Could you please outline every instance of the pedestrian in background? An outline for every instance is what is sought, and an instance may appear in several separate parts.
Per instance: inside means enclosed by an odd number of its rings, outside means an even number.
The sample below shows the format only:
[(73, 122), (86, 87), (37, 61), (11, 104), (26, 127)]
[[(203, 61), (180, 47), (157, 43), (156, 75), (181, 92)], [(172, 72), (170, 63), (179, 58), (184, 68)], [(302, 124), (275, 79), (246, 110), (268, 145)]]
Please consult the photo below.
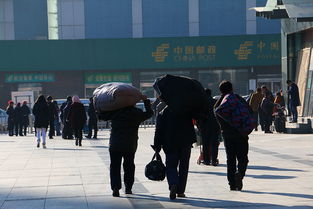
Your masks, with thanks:
[(49, 139), (53, 139), (53, 137), (55, 134), (55, 126), (54, 122), (55, 118), (55, 115), (57, 111), (55, 105), (53, 104), (53, 100), (52, 96), (48, 96), (47, 99), (48, 111), (47, 115), (48, 113), (49, 121)]
[(14, 120), (15, 134), (16, 136), (20, 135), (18, 136), (23, 136), (22, 130), (23, 118), (23, 114), (21, 106), (21, 104), (19, 101), (16, 105), (15, 109), (14, 110), (15, 113), (13, 114), (15, 115)]
[[(215, 106), (215, 110), (216, 116), (221, 128), (222, 134), (224, 141), (224, 145), (226, 150), (227, 164), (227, 177), (229, 185), (231, 190), (241, 191), (243, 186), (242, 180), (245, 175), (248, 163), (248, 135), (241, 130), (245, 130), (246, 124), (242, 121), (246, 121), (246, 117), (249, 110), (249, 106), (247, 102), (242, 98), (238, 95), (233, 93), (233, 87), (231, 82), (227, 81), (222, 81), (219, 86), (219, 89), (221, 93), (221, 98), (217, 102)], [(253, 127), (251, 127), (252, 132)]]
[(53, 103), (55, 106), (56, 111), (55, 112), (55, 117), (54, 124), (55, 126), (56, 136), (61, 136), (61, 131), (60, 116), (60, 110), (58, 106), (57, 101), (53, 101)]
[(23, 101), (23, 104), (21, 108), (22, 110), (22, 127), (24, 136), (28, 135), (27, 134), (27, 129), (29, 125), (29, 116), (31, 112), (30, 113), (30, 109), (27, 105), (27, 101)]
[(98, 119), (95, 110), (93, 102), (93, 98), (92, 96), (89, 100), (88, 114), (89, 118), (88, 123), (88, 136), (87, 134), (86, 138), (91, 138), (92, 136), (92, 130), (94, 130), (94, 134), (93, 138), (96, 139), (97, 139), (98, 125)]
[(297, 107), (300, 106), (300, 102), (298, 86), (293, 82), (291, 80), (287, 80), (288, 89), (287, 93), (288, 93), (290, 109), (291, 110), (292, 118), (291, 122), (293, 123), (297, 123), (298, 114)]
[(36, 133), (37, 139), (37, 148), (41, 147), (40, 146), (41, 138), (42, 140), (42, 145), (45, 150), (46, 146), (46, 132), (48, 127), (49, 119), (48, 111), (48, 107), (45, 96), (44, 95), (40, 95), (37, 99), (33, 107), (33, 114), (35, 117), (34, 125)]
[(219, 163), (217, 156), (218, 157), (219, 138), (220, 130), (219, 126), (216, 120), (216, 118), (214, 112), (214, 106), (217, 101), (212, 97), (211, 93), (211, 89), (205, 89), (206, 94), (208, 98), (208, 102), (209, 106), (208, 105), (209, 113), (208, 118), (205, 125), (207, 129), (208, 133), (203, 135), (208, 137), (202, 137), (203, 151), (203, 164), (208, 165), (217, 166)]
[(271, 124), (272, 126), (273, 116), (272, 117), (273, 112), (274, 104), (270, 96), (271, 95), (265, 94), (261, 104), (261, 108), (263, 112), (264, 118), (264, 132), (267, 133), (273, 133), (270, 129)]
[(170, 199), (176, 199), (176, 197), (185, 197), (185, 192), (187, 181), (192, 144), (196, 142), (196, 136), (192, 119), (193, 119), (191, 115), (182, 114), (178, 114), (174, 112), (167, 106), (158, 114), (156, 122), (156, 127), (154, 141), (154, 147), (156, 152), (159, 152), (162, 148), (165, 153), (166, 157), (165, 164), (166, 162), (166, 174), (170, 193), (169, 195)]
[(14, 119), (15, 115), (14, 110), (14, 102), (11, 100), (9, 100), (8, 103), (8, 105), (6, 109), (6, 112), (8, 116), (8, 128), (9, 136), (13, 136), (14, 134)]
[[(65, 104), (64, 106), (64, 102), (61, 107), (61, 114), (63, 123), (62, 138), (67, 139), (73, 139), (73, 131), (69, 122), (70, 121), (67, 121), (69, 110), (72, 103), (72, 97), (70, 96), (68, 96)], [(62, 107), (63, 105), (63, 109)]]
[[(257, 116), (263, 117), (259, 115), (263, 114), (260, 111), (260, 107), (263, 97), (262, 91), (261, 88), (257, 88), (255, 93), (253, 93), (249, 102), (249, 105), (253, 112), (253, 115), (255, 119), (256, 123), (255, 131), (259, 130), (258, 129), (259, 120), (258, 119), (259, 117)], [(262, 123), (263, 127), (261, 127), (262, 131), (264, 128), (264, 124), (262, 121), (261, 125)]]
[(153, 114), (150, 101), (147, 97), (143, 95), (142, 98), (145, 108), (146, 112), (134, 106), (127, 107), (113, 111), (101, 113), (100, 112), (99, 119), (107, 120), (111, 120), (111, 130), (109, 146), (110, 158), (111, 161), (110, 166), (110, 175), (112, 194), (115, 197), (119, 197), (119, 191), (121, 188), (121, 164), (123, 159), (124, 178), (125, 190), (125, 194), (132, 194), (132, 188), (134, 183), (135, 167), (134, 161), (135, 155), (137, 149), (138, 141), (138, 133), (139, 125), (144, 121), (150, 118)]
[(75, 139), (75, 145), (78, 146), (82, 146), (82, 130), (86, 121), (86, 113), (84, 107), (84, 106), (81, 102), (78, 96), (73, 96), (72, 99), (73, 102), (72, 103), (69, 107), (69, 111), (67, 116), (67, 120), (71, 127), (74, 133)]

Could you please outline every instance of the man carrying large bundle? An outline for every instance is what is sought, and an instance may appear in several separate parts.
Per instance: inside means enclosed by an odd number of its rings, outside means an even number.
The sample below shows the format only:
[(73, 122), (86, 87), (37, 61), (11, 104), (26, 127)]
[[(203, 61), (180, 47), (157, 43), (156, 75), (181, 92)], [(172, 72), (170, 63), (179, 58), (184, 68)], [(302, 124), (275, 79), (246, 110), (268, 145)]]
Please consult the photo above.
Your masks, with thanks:
[[(134, 159), (137, 147), (138, 135), (138, 130), (140, 123), (150, 118), (153, 114), (151, 107), (150, 101), (146, 96), (141, 94), (139, 90), (130, 85), (121, 83), (110, 83), (100, 86), (95, 90), (93, 95), (95, 108), (99, 116), (99, 120), (111, 120), (111, 132), (109, 146), (110, 158), (111, 162), (110, 167), (110, 173), (111, 187), (114, 197), (119, 197), (119, 191), (121, 188), (121, 163), (123, 158), (124, 177), (125, 189), (125, 194), (132, 194), (132, 188), (134, 181), (135, 168)], [(139, 100), (143, 100), (146, 111), (144, 111), (134, 106)]]
[(208, 111), (208, 101), (204, 89), (198, 81), (185, 77), (168, 75), (156, 80), (154, 87), (160, 98), (167, 106), (157, 117), (156, 128), (154, 142), (154, 148), (156, 152), (159, 152), (162, 148), (166, 156), (166, 174), (170, 192), (169, 196), (171, 200), (180, 197), (184, 199), (189, 167), (189, 162), (192, 145), (196, 141), (196, 137), (192, 119), (196, 119), (201, 120), (208, 116), (207, 109)]

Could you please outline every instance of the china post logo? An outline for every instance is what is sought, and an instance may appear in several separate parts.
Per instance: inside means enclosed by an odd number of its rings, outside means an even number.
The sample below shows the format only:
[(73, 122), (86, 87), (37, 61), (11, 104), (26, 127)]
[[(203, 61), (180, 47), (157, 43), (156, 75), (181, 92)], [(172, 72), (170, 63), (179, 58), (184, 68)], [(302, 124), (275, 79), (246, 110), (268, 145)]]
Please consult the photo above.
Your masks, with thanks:
[(169, 44), (167, 43), (163, 43), (165, 44), (162, 44), (156, 48), (156, 51), (152, 52), (152, 57), (154, 57), (155, 62), (164, 62), (166, 58), (167, 56), (168, 58), (168, 54), (167, 49), (169, 49)]

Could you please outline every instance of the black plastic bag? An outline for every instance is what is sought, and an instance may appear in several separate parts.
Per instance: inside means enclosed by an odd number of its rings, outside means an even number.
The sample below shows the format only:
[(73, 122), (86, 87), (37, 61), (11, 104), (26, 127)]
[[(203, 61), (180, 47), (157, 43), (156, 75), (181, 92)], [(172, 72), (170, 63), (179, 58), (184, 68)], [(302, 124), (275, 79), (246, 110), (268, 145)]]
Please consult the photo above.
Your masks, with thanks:
[(203, 87), (197, 80), (186, 77), (170, 75), (166, 75), (162, 77), (157, 79), (156, 80), (153, 86), (155, 90), (159, 95), (162, 100), (169, 106), (169, 108), (177, 114), (187, 114), (191, 115), (195, 119), (199, 119), (205, 117), (207, 117), (208, 113), (208, 101), (207, 96)]
[(160, 154), (157, 152), (155, 152), (155, 153), (151, 161), (151, 162), (148, 163), (145, 168), (145, 175), (149, 180), (158, 181), (163, 181), (165, 178), (166, 169), (165, 166), (162, 161)]

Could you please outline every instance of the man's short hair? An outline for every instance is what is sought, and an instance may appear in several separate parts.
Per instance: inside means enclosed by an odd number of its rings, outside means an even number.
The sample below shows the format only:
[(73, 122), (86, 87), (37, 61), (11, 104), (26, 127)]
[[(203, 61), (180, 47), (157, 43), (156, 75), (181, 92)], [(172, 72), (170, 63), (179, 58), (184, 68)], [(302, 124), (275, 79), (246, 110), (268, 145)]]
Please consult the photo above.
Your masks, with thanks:
[(286, 83), (288, 84), (293, 82), (291, 80), (287, 80)]
[(223, 80), (225, 81), (222, 81), (219, 85), (219, 89), (222, 94), (224, 94), (229, 93), (233, 91), (233, 87), (231, 82), (229, 81)]
[(211, 89), (207, 88), (205, 90), (207, 96), (211, 96), (212, 94), (212, 93)]
[(262, 84), (261, 89), (267, 89), (267, 88), (264, 84), (263, 86)]
[(261, 92), (262, 91), (260, 87), (259, 86), (256, 90), (256, 92)]
[(49, 101), (53, 100), (52, 96), (49, 95), (47, 98), (48, 102)]

